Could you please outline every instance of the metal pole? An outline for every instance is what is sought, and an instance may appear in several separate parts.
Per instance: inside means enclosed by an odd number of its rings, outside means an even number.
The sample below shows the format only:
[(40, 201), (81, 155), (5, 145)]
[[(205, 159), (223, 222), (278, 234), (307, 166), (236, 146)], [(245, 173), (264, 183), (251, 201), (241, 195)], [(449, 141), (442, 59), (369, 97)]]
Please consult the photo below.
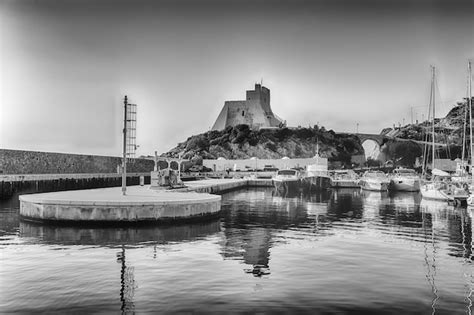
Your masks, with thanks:
[(179, 184), (181, 181), (181, 169), (182, 155), (180, 152), (179, 156), (178, 165), (178, 180), (177, 180)]
[(468, 66), (468, 76), (469, 74), (468, 81), (468, 101), (470, 120), (469, 118), (470, 128), (470, 144), (471, 164), (471, 182), (474, 182), (473, 171), (472, 173), (474, 160), (472, 138), (473, 140), (472, 119), (472, 75), (471, 62), (469, 59)]
[(432, 66), (432, 164), (432, 171), (435, 167), (435, 68), (436, 67)]
[(127, 134), (127, 107), (128, 101), (127, 96), (125, 96), (124, 101), (124, 118), (123, 139), (123, 151), (122, 172), (122, 194), (126, 196), (126, 154), (127, 150), (126, 146), (127, 146), (126, 140)]

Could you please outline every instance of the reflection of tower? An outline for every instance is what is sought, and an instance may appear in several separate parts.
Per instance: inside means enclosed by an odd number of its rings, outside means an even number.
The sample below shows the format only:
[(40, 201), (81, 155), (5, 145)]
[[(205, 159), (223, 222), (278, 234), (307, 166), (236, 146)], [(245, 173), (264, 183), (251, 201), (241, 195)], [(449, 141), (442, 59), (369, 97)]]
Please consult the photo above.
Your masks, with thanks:
[(268, 266), (269, 258), (270, 254), (269, 253), (270, 243), (271, 237), (269, 229), (261, 228), (253, 229), (249, 231), (248, 235), (246, 235), (246, 242), (242, 246), (244, 250), (243, 257), (246, 264), (259, 265), (263, 265)]
[(135, 268), (131, 267), (127, 267), (126, 264), (125, 247), (126, 246), (122, 245), (122, 251), (117, 254), (117, 262), (121, 263), (121, 287), (120, 291), (121, 309), (122, 313), (126, 313), (133, 312), (134, 308), (133, 298), (134, 294), (135, 284), (134, 275), (133, 273)]

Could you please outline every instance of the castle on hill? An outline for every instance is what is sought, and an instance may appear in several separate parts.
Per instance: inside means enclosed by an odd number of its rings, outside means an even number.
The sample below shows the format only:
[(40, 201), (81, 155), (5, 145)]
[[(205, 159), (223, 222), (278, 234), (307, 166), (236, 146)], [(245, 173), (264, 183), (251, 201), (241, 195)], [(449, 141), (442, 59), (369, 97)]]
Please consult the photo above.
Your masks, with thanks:
[(267, 127), (281, 127), (286, 125), (286, 122), (276, 116), (273, 112), (270, 106), (270, 90), (260, 84), (255, 84), (255, 89), (246, 91), (246, 100), (232, 101), (226, 101), (221, 111), (212, 128), (212, 130), (222, 130), (229, 126), (235, 126), (241, 124), (247, 124), (253, 129), (258, 129)]

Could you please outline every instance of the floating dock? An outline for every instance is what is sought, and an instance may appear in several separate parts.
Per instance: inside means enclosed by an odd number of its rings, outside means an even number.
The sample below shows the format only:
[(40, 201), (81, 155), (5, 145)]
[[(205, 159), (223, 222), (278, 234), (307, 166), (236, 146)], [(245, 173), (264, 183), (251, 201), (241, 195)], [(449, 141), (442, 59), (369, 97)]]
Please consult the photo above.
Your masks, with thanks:
[(216, 214), (220, 211), (221, 201), (221, 196), (212, 194), (249, 186), (271, 186), (272, 180), (224, 179), (211, 179), (186, 183), (187, 187), (174, 190), (152, 189), (148, 186), (133, 186), (127, 187), (127, 194), (123, 195), (120, 187), (69, 191), (24, 195), (20, 196), (20, 216), (27, 220), (44, 222), (89, 223), (93, 222), (98, 223), (104, 222), (111, 223), (128, 223), (171, 221), (181, 219), (193, 219)]

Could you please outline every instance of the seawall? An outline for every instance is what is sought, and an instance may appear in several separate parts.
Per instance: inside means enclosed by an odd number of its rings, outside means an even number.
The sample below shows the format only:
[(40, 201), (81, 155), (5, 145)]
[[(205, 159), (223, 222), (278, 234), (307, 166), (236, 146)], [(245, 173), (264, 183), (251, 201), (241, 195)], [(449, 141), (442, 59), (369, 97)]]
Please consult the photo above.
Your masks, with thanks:
[[(0, 149), (0, 174), (64, 174), (99, 173), (103, 174), (112, 173), (117, 173), (117, 167), (122, 163), (120, 157), (91, 155), (87, 155), (47, 152), (1, 149)], [(133, 173), (140, 173), (153, 171), (154, 161), (146, 159), (131, 159), (127, 166), (127, 171)]]
[[(0, 175), (0, 199), (7, 199), (11, 197), (16, 193), (34, 193), (60, 191), (98, 188), (113, 187), (121, 186), (122, 181), (121, 174), (39, 174), (35, 175), (31, 174), (26, 174), (22, 175)], [(127, 173), (127, 185), (140, 185), (140, 176), (144, 176), (144, 184), (150, 184), (150, 173)]]

